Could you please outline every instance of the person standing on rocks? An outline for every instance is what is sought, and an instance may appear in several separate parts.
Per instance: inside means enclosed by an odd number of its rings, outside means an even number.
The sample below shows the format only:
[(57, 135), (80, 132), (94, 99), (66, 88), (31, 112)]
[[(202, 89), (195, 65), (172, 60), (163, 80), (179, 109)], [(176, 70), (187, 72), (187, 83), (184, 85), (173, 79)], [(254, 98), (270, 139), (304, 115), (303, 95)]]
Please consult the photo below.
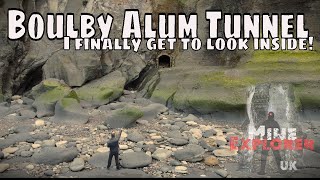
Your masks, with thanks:
[(119, 137), (116, 137), (115, 132), (116, 131), (112, 131), (111, 134), (111, 139), (108, 141), (107, 146), (108, 147), (110, 148), (109, 155), (108, 163), (107, 167), (108, 171), (110, 168), (113, 156), (115, 157), (115, 159), (117, 170), (121, 169), (120, 168), (119, 159), (119, 140), (121, 136), (122, 130), (121, 128), (118, 136)]
[[(280, 129), (280, 126), (277, 121), (275, 121), (274, 117), (274, 113), (269, 111), (267, 120), (266, 120), (260, 125), (265, 126), (265, 131), (266, 133), (268, 128), (271, 128), (272, 130), (271, 135), (272, 133), (272, 138), (273, 136), (273, 128), (277, 128)], [(266, 167), (266, 163), (268, 155), (269, 150), (263, 150), (262, 148), (261, 159), (261, 168), (259, 172), (257, 173), (260, 175), (265, 175), (266, 173), (265, 171)], [(273, 154), (277, 163), (277, 164), (279, 171), (281, 174), (284, 173), (281, 169), (280, 166), (281, 159), (280, 150), (274, 150), (273, 148)], [(270, 147), (270, 142), (273, 140), (268, 140), (267, 143), (268, 145), (266, 146)], [(265, 139), (267, 139), (267, 132), (266, 134), (264, 138)]]

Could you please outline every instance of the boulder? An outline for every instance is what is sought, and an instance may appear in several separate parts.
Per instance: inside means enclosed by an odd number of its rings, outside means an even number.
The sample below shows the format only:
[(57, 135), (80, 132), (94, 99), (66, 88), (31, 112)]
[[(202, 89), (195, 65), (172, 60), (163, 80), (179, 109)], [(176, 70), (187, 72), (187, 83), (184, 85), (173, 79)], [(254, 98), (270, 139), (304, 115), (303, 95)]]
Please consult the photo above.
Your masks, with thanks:
[(201, 146), (192, 144), (189, 144), (188, 146), (183, 149), (179, 150), (178, 150), (175, 152), (174, 152), (173, 156), (177, 159), (181, 161), (197, 162), (202, 160), (204, 155), (205, 151)]
[(168, 131), (167, 133), (167, 137), (175, 139), (189, 139), (187, 137), (183, 136), (182, 135), (180, 131), (178, 130), (174, 130), (172, 131)]
[[(107, 167), (107, 165), (109, 154), (110, 153), (106, 152), (104, 153), (95, 153), (88, 161), (89, 164), (95, 167), (99, 168), (103, 167)], [(114, 158), (112, 162), (113, 164), (114, 162)]]
[(98, 110), (102, 111), (106, 111), (107, 112), (113, 110), (124, 108), (128, 103), (120, 102), (112, 102), (106, 105), (103, 105), (98, 108)]
[(109, 128), (107, 126), (103, 125), (98, 125), (97, 128), (99, 130), (107, 130)]
[(43, 147), (55, 147), (56, 142), (55, 141), (54, 139), (49, 139), (51, 140), (44, 140), (41, 145)]
[(152, 152), (156, 151), (156, 146), (153, 144), (147, 144), (143, 145), (142, 149), (144, 150), (142, 151), (148, 152), (148, 151), (152, 153)]
[(167, 160), (171, 155), (172, 153), (172, 151), (165, 149), (157, 149), (152, 155), (153, 158), (158, 160), (161, 161)]
[(34, 131), (35, 127), (31, 125), (19, 125), (17, 126), (12, 129), (14, 133), (26, 133)]
[(25, 142), (33, 143), (37, 141), (41, 141), (50, 139), (50, 137), (48, 133), (44, 132), (38, 132), (40, 133), (33, 134), (25, 140), (27, 141)]
[(142, 119), (147, 120), (152, 120), (156, 118), (159, 113), (162, 113), (167, 111), (168, 109), (165, 105), (156, 103), (152, 103), (154, 104), (151, 104), (143, 108), (142, 109), (143, 115)]
[(144, 125), (148, 125), (150, 123), (146, 120), (139, 119), (135, 122), (138, 124)]
[(201, 130), (196, 128), (191, 128), (193, 129), (188, 130), (193, 134), (191, 135), (197, 139), (201, 139), (202, 137), (202, 131)]
[(205, 149), (207, 149), (209, 151), (213, 151), (217, 148), (216, 147), (209, 145), (206, 141), (202, 139), (202, 140), (199, 141), (199, 145)]
[(142, 141), (146, 138), (138, 132), (136, 131), (132, 131), (134, 132), (129, 133), (127, 139), (131, 141), (136, 142)]
[(54, 171), (49, 169), (49, 170), (44, 171), (44, 175), (48, 176), (52, 176), (55, 175)]
[(71, 171), (76, 172), (80, 171), (84, 168), (85, 162), (82, 158), (76, 158), (71, 162), (69, 167)]
[(19, 150), (19, 148), (17, 147), (10, 147), (3, 149), (3, 153), (10, 154), (12, 154)]
[(219, 160), (214, 156), (209, 156), (204, 159), (204, 163), (209, 166), (214, 166), (219, 164)]
[(35, 112), (31, 110), (25, 109), (26, 110), (21, 110), (20, 112), (20, 116), (21, 116), (31, 119), (36, 117), (36, 113)]
[(6, 104), (1, 104), (0, 107), (0, 117), (2, 117), (6, 116), (9, 112), (10, 108), (6, 106), (4, 105)]
[(101, 73), (101, 60), (100, 62), (102, 52), (98, 51), (90, 51), (80, 50), (76, 51), (72, 49), (68, 51), (59, 51), (52, 55), (48, 59), (43, 67), (44, 76), (47, 78), (53, 78), (62, 79), (70, 86), (77, 86), (77, 87), (81, 86), (86, 82), (98, 78)]
[(189, 125), (191, 125), (195, 124), (193, 123), (199, 120), (200, 119), (192, 114), (189, 114), (188, 116), (181, 119), (183, 122), (189, 122), (187, 121), (192, 122), (194, 122)]
[(74, 98), (63, 98), (57, 102), (55, 106), (55, 113), (53, 118), (52, 119), (53, 122), (57, 122), (67, 124), (84, 124), (88, 122), (89, 118), (89, 116), (87, 112), (81, 106), (78, 100)]
[(228, 176), (228, 172), (226, 170), (222, 169), (214, 169), (214, 172), (223, 178), (227, 177)]
[(211, 130), (207, 130), (203, 132), (202, 136), (206, 138), (208, 138), (212, 136), (214, 136), (218, 133), (214, 130), (212, 128)]
[(177, 138), (178, 139), (174, 138), (172, 139), (170, 139), (169, 142), (174, 145), (181, 146), (188, 144), (189, 142), (187, 139)]
[(122, 167), (127, 168), (138, 168), (148, 166), (152, 161), (152, 157), (147, 155), (146, 153), (142, 152), (131, 152), (129, 153), (123, 154), (121, 158), (121, 163)]
[(28, 105), (32, 105), (34, 101), (34, 100), (27, 97), (23, 97), (22, 96), (23, 104)]
[(8, 169), (9, 169), (10, 165), (8, 164), (0, 164), (0, 173), (2, 173)]
[(21, 133), (17, 134), (11, 134), (5, 139), (0, 139), (0, 149), (3, 149), (12, 145), (13, 145), (18, 142), (26, 142), (29, 137), (30, 139), (31, 135), (28, 133)]
[(39, 164), (46, 164), (55, 165), (64, 162), (69, 162), (73, 160), (78, 154), (78, 152), (76, 148), (67, 148), (49, 147), (43, 147), (39, 152), (35, 152), (32, 157), (31, 160), (33, 162)]
[(236, 156), (238, 154), (236, 150), (224, 149), (217, 149), (213, 151), (213, 154), (218, 157), (223, 157)]
[(124, 86), (126, 82), (125, 78), (120, 71), (115, 71), (99, 79), (94, 80), (86, 84), (79, 88), (75, 89), (75, 90), (78, 95), (80, 99), (88, 102), (96, 106), (100, 106), (106, 104), (113, 101), (118, 98), (122, 95)]
[(182, 127), (180, 127), (176, 125), (171, 125), (170, 128), (170, 130), (178, 130)]
[(175, 171), (176, 173), (180, 173), (184, 174), (188, 173), (187, 168), (188, 167), (182, 166), (177, 166), (175, 167)]
[(135, 107), (129, 106), (127, 106), (123, 108), (118, 110), (113, 111), (111, 115), (107, 117), (106, 122), (105, 120), (104, 125), (108, 125), (112, 128), (126, 128), (131, 126), (136, 123), (135, 122), (135, 121), (143, 116), (143, 112), (139, 109)]
[(179, 126), (181, 128), (187, 125), (183, 122), (179, 121), (177, 123), (176, 121), (174, 125)]
[(35, 102), (31, 105), (37, 110), (36, 113), (39, 118), (46, 116), (50, 116), (54, 115), (54, 111), (56, 102), (61, 99), (70, 92), (70, 88), (62, 81), (61, 81), (54, 79), (46, 79), (36, 86), (32, 88), (31, 95), (31, 96), (35, 98)]
[(171, 166), (180, 166), (182, 163), (181, 162), (174, 159), (173, 160), (169, 160), (171, 161), (169, 162)]
[(33, 152), (29, 151), (22, 151), (20, 154), (21, 157), (31, 157), (33, 154)]

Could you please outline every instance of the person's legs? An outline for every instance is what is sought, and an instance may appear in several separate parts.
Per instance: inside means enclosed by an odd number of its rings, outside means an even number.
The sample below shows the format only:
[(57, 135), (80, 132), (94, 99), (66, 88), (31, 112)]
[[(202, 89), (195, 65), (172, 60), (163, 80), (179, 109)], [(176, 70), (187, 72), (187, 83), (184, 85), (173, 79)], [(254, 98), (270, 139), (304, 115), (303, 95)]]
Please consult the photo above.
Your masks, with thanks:
[(114, 154), (115, 158), (116, 166), (118, 170), (120, 169), (119, 158), (119, 153), (116, 153)]
[(107, 169), (109, 169), (111, 165), (113, 154), (110, 150), (109, 155), (109, 157), (108, 162)]
[(273, 150), (273, 152), (278, 168), (278, 169), (281, 174), (285, 173), (286, 172), (282, 170), (280, 166), (282, 165), (280, 164), (282, 159), (281, 156), (281, 155), (279, 150)]
[(260, 175), (264, 175), (265, 173), (266, 163), (268, 155), (268, 150), (262, 150), (261, 155), (261, 164), (260, 171), (257, 173)]

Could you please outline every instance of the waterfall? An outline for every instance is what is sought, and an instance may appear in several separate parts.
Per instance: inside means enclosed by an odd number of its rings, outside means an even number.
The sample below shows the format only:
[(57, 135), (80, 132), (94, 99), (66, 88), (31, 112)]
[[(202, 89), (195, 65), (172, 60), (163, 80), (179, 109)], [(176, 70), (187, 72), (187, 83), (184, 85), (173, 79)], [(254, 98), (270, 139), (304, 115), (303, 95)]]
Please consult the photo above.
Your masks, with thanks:
[[(254, 111), (252, 107), (252, 100), (254, 96), (255, 92), (255, 86), (252, 86), (248, 88), (248, 95), (246, 107), (247, 111), (247, 115), (249, 120), (248, 130), (246, 134), (244, 135), (248, 138), (249, 137), (253, 137), (254, 134), (253, 130), (255, 126), (254, 121)], [(240, 161), (240, 169), (245, 170), (249, 172), (251, 172), (252, 168), (252, 162), (254, 154), (253, 150), (246, 150), (241, 152)], [(249, 146), (251, 148), (252, 143), (250, 141)]]
[[(267, 119), (267, 113), (271, 111), (274, 112), (275, 118), (281, 128), (297, 128), (298, 130), (297, 123), (296, 110), (294, 105), (294, 101), (293, 90), (289, 84), (281, 83), (283, 84), (277, 83), (279, 84), (262, 84), (251, 87), (248, 88), (247, 99), (247, 115), (249, 123), (245, 134), (245, 138), (253, 139), (254, 135), (253, 133), (254, 128), (258, 128), (259, 124)], [(252, 150), (248, 150), (240, 152), (240, 169), (245, 170), (252, 172), (254, 165), (254, 156), (255, 152)], [(283, 158), (286, 160), (294, 159), (293, 155), (296, 152), (288, 151), (283, 151)], [(251, 141), (248, 146), (252, 146)]]
[(253, 135), (252, 128), (254, 128), (253, 112), (252, 109), (252, 101), (255, 91), (255, 87), (253, 86), (251, 87), (250, 87), (248, 92), (249, 94), (249, 96), (247, 100), (247, 114), (249, 119), (248, 134), (250, 138), (250, 135)]

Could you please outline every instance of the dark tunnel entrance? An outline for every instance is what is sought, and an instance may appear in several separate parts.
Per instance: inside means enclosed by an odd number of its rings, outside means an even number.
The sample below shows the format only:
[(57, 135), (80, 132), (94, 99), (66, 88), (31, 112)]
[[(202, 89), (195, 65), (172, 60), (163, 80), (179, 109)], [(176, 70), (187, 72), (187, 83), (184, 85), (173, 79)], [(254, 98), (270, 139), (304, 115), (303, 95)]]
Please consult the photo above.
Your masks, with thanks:
[(167, 55), (161, 55), (158, 59), (158, 67), (161, 68), (170, 68), (171, 66), (171, 57)]

